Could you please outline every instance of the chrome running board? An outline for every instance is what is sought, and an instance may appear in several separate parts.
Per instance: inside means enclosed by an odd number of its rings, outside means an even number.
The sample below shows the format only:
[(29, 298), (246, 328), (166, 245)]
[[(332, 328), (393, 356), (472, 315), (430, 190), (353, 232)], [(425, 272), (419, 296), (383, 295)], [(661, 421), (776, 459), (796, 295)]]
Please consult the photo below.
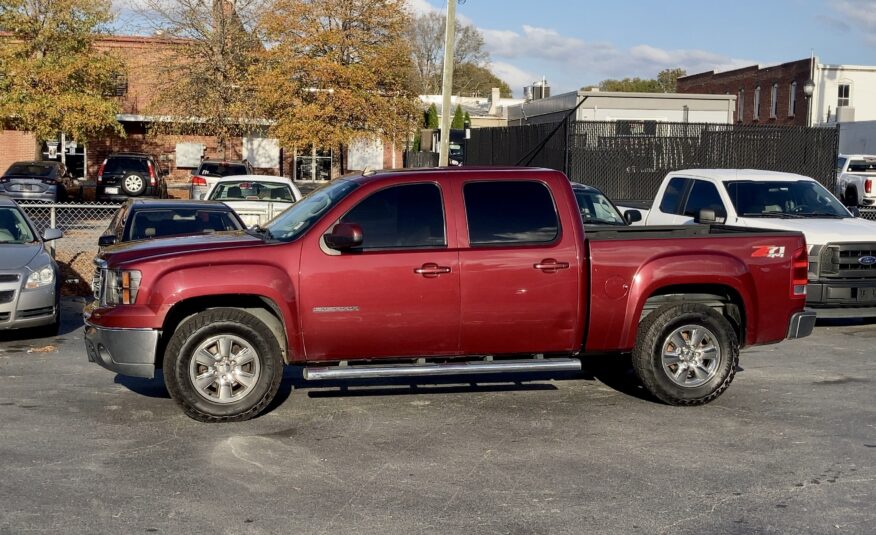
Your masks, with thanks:
[(320, 367), (306, 367), (303, 372), (304, 379), (313, 381), (336, 379), (371, 378), (433, 376), (463, 375), (495, 373), (581, 371), (581, 361), (576, 358), (542, 358), (540, 359), (506, 360), (486, 360), (459, 362), (414, 364), (380, 365), (381, 364), (365, 365)]

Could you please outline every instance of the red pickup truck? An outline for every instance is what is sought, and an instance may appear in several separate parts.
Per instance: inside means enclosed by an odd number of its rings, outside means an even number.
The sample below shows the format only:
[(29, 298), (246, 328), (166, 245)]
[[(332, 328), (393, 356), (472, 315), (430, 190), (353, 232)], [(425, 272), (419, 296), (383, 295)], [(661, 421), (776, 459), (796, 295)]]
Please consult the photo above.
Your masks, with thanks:
[(277, 393), (284, 364), (302, 365), (307, 380), (532, 371), (579, 370), (582, 355), (631, 352), (636, 375), (653, 395), (668, 404), (693, 405), (709, 402), (724, 392), (735, 375), (740, 347), (806, 336), (813, 330), (814, 314), (804, 310), (807, 275), (806, 243), (801, 233), (713, 226), (584, 228), (569, 180), (557, 171), (528, 168), (463, 168), (385, 172), (335, 180), (260, 229), (138, 242), (108, 247), (96, 260), (96, 302), (86, 310), (85, 341), (89, 360), (124, 375), (151, 377), (161, 367), (169, 392), (189, 416), (202, 421), (246, 420), (261, 412)]

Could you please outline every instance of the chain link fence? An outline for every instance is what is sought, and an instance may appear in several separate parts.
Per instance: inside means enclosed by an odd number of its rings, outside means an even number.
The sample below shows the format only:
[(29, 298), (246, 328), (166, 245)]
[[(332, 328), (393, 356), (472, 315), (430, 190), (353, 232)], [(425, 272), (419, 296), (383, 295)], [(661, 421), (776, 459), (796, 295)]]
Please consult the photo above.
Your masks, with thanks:
[(64, 293), (70, 295), (87, 295), (91, 293), (90, 284), (94, 269), (93, 260), (98, 250), (98, 238), (106, 229), (119, 206), (115, 204), (63, 204), (19, 203), (19, 205), (35, 225), (37, 232), (41, 235), (46, 228), (57, 228), (65, 234), (61, 239), (48, 242), (60, 267)]
[(690, 168), (744, 168), (791, 172), (813, 177), (833, 192), (835, 181), (835, 167), (838, 144), (838, 131), (834, 128), (812, 128), (777, 126), (764, 126), (619, 120), (602, 122), (578, 121), (506, 127), (473, 129), (467, 148), (466, 165), (517, 165), (524, 164), (561, 170), (572, 180), (598, 187), (614, 200), (652, 200), (666, 174), (675, 170)]

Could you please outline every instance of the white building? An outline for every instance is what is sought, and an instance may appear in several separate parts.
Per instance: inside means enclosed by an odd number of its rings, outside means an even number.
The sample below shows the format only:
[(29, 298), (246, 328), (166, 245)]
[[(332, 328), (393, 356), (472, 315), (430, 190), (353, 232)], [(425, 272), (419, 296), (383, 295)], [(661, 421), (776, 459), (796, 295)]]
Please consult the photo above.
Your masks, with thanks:
[(876, 120), (876, 66), (838, 65), (821, 64), (815, 59), (812, 79), (815, 85), (812, 100), (812, 125), (822, 125), (843, 122)]
[(574, 119), (580, 121), (642, 121), (647, 122), (732, 123), (736, 102), (736, 95), (653, 93), (621, 92), (604, 92), (594, 89), (575, 91), (545, 98), (532, 100), (508, 108), (508, 126), (559, 121), (579, 103)]

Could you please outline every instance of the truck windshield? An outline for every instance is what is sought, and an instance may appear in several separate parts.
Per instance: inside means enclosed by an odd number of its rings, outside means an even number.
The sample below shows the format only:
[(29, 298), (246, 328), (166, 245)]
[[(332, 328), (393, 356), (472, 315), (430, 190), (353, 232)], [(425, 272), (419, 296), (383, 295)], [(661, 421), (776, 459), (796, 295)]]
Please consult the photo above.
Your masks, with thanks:
[(296, 239), (320, 219), (323, 214), (358, 187), (357, 183), (342, 179), (333, 181), (327, 185), (313, 192), (274, 219), (265, 226), (268, 237), (274, 239), (282, 241), (291, 241)]
[(813, 217), (844, 218), (853, 217), (830, 192), (817, 182), (809, 180), (791, 181), (736, 181), (726, 182), (725, 186), (738, 215), (744, 217)]
[(595, 190), (589, 190), (574, 188), (575, 197), (578, 204), (584, 225), (591, 224), (626, 225), (626, 223), (612, 203), (601, 193)]

